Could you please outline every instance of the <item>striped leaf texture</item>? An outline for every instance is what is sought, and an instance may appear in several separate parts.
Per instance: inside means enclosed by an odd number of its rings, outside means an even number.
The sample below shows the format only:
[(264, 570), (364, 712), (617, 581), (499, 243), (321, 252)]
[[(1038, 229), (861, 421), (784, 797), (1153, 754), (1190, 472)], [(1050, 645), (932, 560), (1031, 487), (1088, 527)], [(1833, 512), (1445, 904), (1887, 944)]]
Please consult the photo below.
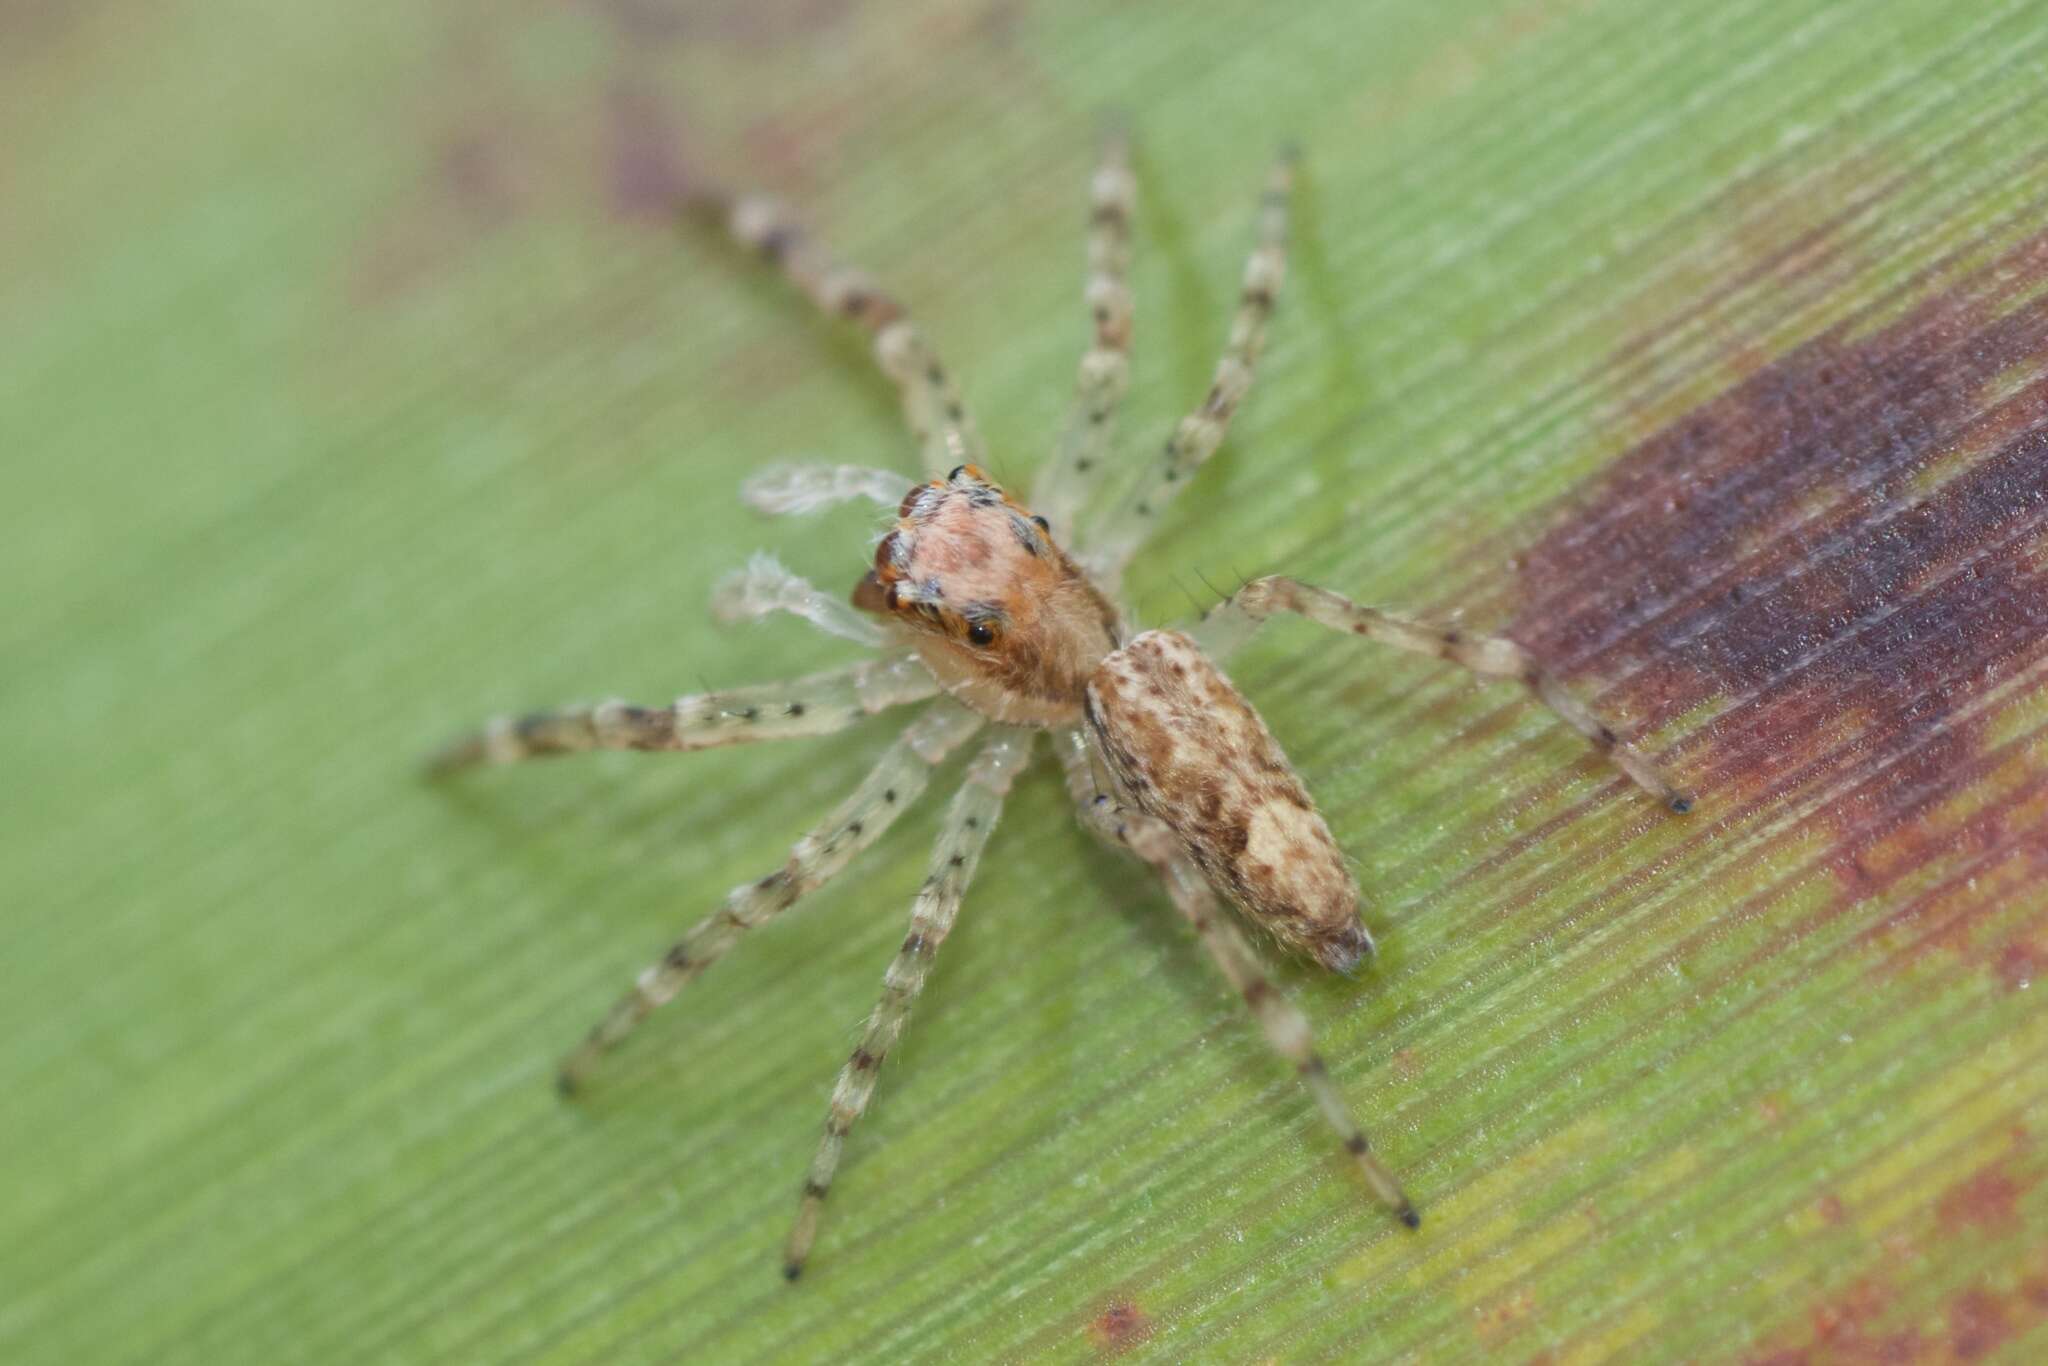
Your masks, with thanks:
[[(0, 1357), (12, 1362), (1681, 1361), (1794, 1364), (2048, 1360), (2048, 72), (2048, 25), (2034, 0), (1298, 0), (903, 0), (455, 0), (357, 5), (0, 2), (0, 924)], [(976, 408), (997, 477), (1021, 489), (1052, 451), (1090, 325), (1080, 303), (1085, 186), (1110, 114), (1131, 127), (1137, 181), (1134, 387), (1119, 448), (1133, 475), (1209, 382), (1273, 148), (1303, 147), (1292, 265), (1256, 390), (1127, 582), (1138, 621), (1171, 623), (1267, 571), (1523, 643), (1699, 795), (1689, 816), (1658, 810), (1517, 690), (1300, 625), (1276, 624), (1230, 665), (1310, 784), (1363, 886), (1380, 956), (1351, 981), (1275, 959), (1341, 1087), (1424, 1212), (1413, 1234), (1372, 1205), (1305, 1095), (1145, 873), (1083, 835), (1049, 766), (1023, 777), (831, 1193), (810, 1271), (785, 1285), (779, 1254), (833, 1080), (901, 940), (958, 761), (846, 878), (755, 935), (644, 1027), (573, 1103), (554, 1095), (552, 1063), (662, 949), (854, 787), (894, 732), (886, 718), (833, 738), (685, 755), (602, 754), (421, 783), (417, 759), (486, 714), (609, 695), (647, 701), (829, 668), (850, 650), (789, 621), (724, 628), (705, 611), (712, 583), (764, 546), (837, 595), (873, 553), (874, 508), (769, 523), (737, 504), (740, 481), (779, 458), (910, 468), (913, 451), (859, 346), (720, 240), (674, 222), (675, 194), (708, 179), (769, 189), (911, 305)]]

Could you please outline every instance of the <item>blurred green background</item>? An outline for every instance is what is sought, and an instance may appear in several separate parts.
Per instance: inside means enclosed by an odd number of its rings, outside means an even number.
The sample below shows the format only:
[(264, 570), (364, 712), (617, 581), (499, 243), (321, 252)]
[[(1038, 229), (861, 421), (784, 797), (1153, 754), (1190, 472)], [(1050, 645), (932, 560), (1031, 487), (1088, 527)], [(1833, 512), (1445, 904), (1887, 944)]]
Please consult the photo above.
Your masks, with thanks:
[[(1077, 0), (514, 0), (338, 5), (0, 2), (0, 897), (0, 1359), (28, 1362), (999, 1360), (2038, 1360), (2048, 1353), (2048, 985), (2048, 654), (2044, 654), (2048, 25), (2030, 1), (1081, 3)], [(914, 814), (842, 884), (761, 934), (647, 1027), (581, 1106), (555, 1100), (550, 1066), (639, 967), (855, 782), (888, 725), (814, 744), (663, 759), (617, 754), (421, 786), (416, 756), (490, 711), (615, 694), (647, 700), (825, 666), (847, 652), (794, 626), (718, 629), (702, 609), (716, 575), (766, 545), (827, 586), (853, 582), (873, 528), (861, 509), (778, 527), (737, 509), (737, 482), (771, 457), (902, 462), (908, 450), (856, 347), (662, 208), (689, 175), (767, 186), (908, 299), (965, 382), (1004, 477), (1023, 483), (1051, 443), (1079, 355), (1082, 192), (1104, 110), (1127, 110), (1139, 143), (1138, 345), (1127, 449), (1144, 450), (1207, 382), (1270, 149), (1294, 137), (1308, 150), (1294, 269), (1258, 392), (1131, 582), (1144, 622), (1183, 615), (1211, 582), (1280, 568), (1368, 600), (1516, 630), (1703, 793), (1687, 821), (1651, 811), (1513, 694), (1297, 627), (1277, 628), (1234, 668), (1306, 772), (1369, 891), (1383, 957), (1355, 984), (1283, 967), (1343, 1087), (1428, 1212), (1412, 1237), (1367, 1205), (1304, 1098), (1147, 881), (1078, 834), (1048, 773), (1024, 782), (842, 1175), (810, 1276), (785, 1287), (777, 1255), (833, 1076), (900, 937), (933, 822)]]

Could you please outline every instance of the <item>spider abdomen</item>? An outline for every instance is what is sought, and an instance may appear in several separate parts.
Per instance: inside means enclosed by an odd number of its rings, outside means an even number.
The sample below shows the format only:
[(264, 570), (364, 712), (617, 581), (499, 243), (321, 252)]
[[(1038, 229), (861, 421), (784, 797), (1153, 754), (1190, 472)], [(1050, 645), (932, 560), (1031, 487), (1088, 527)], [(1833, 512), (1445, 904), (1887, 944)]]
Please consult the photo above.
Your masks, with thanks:
[(1322, 817), (1263, 719), (1192, 639), (1176, 632), (1154, 629), (1104, 658), (1087, 686), (1087, 719), (1096, 744), (1130, 803), (1169, 826), (1210, 881), (1274, 938), (1337, 971), (1350, 972), (1373, 945), (1358, 916), (1359, 891)]

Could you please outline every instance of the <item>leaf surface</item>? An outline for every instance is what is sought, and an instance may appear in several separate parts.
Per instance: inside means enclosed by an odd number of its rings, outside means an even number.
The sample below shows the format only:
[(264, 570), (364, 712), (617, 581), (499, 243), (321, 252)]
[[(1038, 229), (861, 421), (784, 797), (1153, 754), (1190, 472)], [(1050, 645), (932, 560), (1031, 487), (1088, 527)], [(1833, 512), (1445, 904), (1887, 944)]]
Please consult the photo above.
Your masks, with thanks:
[[(2047, 1350), (2048, 601), (2048, 35), (2033, 4), (1609, 3), (686, 3), (56, 6), (0, 3), (0, 576), (0, 846), (10, 943), (0, 959), (0, 1356), (21, 1361), (1258, 1360), (2032, 1360)], [(1294, 265), (1258, 390), (1131, 580), (1145, 623), (1184, 617), (1218, 585), (1270, 570), (1522, 639), (1701, 793), (1687, 819), (1650, 809), (1518, 694), (1298, 626), (1278, 626), (1234, 663), (1357, 864), (1383, 954), (1355, 983), (1282, 967), (1345, 1091), (1426, 1210), (1413, 1236), (1369, 1206), (1303, 1096), (1148, 882), (1078, 832), (1049, 770), (1023, 782), (836, 1187), (811, 1274), (785, 1287), (776, 1258), (832, 1079), (901, 936), (935, 823), (928, 809), (654, 1018), (579, 1105), (555, 1099), (551, 1063), (644, 963), (855, 784), (889, 726), (804, 746), (530, 765), (428, 789), (412, 763), (448, 731), (495, 711), (612, 694), (644, 700), (826, 667), (844, 648), (791, 627), (717, 628), (702, 609), (714, 579), (764, 544), (825, 586), (854, 582), (873, 533), (866, 510), (764, 525), (734, 501), (746, 473), (792, 454), (887, 465), (908, 449), (861, 353), (714, 240), (670, 231), (661, 206), (695, 176), (764, 185), (910, 302), (969, 390), (1002, 478), (1024, 485), (1052, 445), (1079, 350), (1082, 198), (1099, 117), (1117, 107), (1138, 135), (1137, 364), (1123, 450), (1139, 459), (1208, 382), (1270, 149), (1297, 138), (1307, 151)]]

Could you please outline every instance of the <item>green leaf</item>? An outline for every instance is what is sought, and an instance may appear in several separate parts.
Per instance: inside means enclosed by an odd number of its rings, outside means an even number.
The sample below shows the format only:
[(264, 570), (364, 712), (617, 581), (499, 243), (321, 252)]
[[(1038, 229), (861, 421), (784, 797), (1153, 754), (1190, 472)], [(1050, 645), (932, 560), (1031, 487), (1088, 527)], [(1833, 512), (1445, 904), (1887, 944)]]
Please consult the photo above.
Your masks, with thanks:
[[(0, 6), (0, 577), (0, 845), (8, 935), (0, 963), (0, 1355), (11, 1361), (1260, 1360), (2038, 1358), (2048, 1347), (2048, 1021), (2037, 1003), (2048, 954), (2048, 444), (2047, 33), (2031, 3), (1004, 4), (599, 0), (575, 6)], [(847, 652), (794, 626), (719, 629), (701, 609), (715, 576), (764, 545), (827, 586), (854, 582), (873, 528), (865, 511), (766, 525), (737, 508), (738, 480), (771, 457), (901, 461), (906, 443), (859, 350), (714, 240), (669, 231), (658, 206), (692, 175), (765, 185), (909, 301), (968, 389), (1004, 479), (1025, 485), (1057, 431), (1079, 349), (1082, 198), (1100, 118), (1124, 110), (1139, 147), (1137, 364), (1125, 450), (1141, 456), (1207, 384), (1271, 148), (1292, 137), (1307, 149), (1293, 270), (1257, 392), (1132, 579), (1137, 616), (1166, 622), (1240, 576), (1280, 569), (1372, 602), (1513, 632), (1701, 793), (1683, 820), (1648, 807), (1519, 693), (1292, 625), (1233, 663), (1355, 857), (1383, 954), (1357, 982), (1280, 966), (1347, 1095), (1425, 1209), (1418, 1235), (1371, 1207), (1303, 1095), (1146, 878), (1081, 835), (1049, 770), (1023, 782), (836, 1186), (811, 1272), (785, 1286), (777, 1256), (834, 1073), (903, 933), (938, 802), (651, 1020), (579, 1104), (556, 1099), (551, 1064), (644, 964), (853, 785), (890, 731), (674, 759), (619, 754), (420, 784), (417, 757), (487, 713), (578, 697), (667, 695), (821, 668)]]

